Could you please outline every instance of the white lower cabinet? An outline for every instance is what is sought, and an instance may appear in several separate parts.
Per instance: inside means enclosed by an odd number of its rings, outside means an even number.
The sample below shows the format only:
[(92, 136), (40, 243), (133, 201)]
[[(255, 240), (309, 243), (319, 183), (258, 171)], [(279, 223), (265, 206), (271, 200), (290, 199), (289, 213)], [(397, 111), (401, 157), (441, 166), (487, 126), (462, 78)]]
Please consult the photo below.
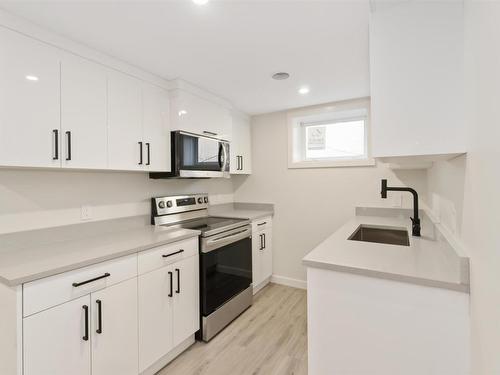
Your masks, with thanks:
[(176, 278), (176, 287), (174, 295), (173, 315), (174, 319), (173, 332), (173, 346), (175, 347), (182, 342), (199, 329), (199, 319), (200, 314), (199, 305), (199, 263), (198, 256), (194, 256), (183, 260), (174, 265), (174, 275)]
[(112, 374), (129, 375), (136, 375), (138, 371), (138, 354), (137, 350), (138, 334), (137, 293), (137, 279), (135, 278), (91, 294), (91, 308), (92, 316), (91, 333), (92, 355), (92, 375), (108, 375)]
[(22, 305), (17, 317), (17, 340), (23, 343), (19, 350), (21, 360), (16, 371), (1, 375), (125, 375), (152, 374), (159, 370), (194, 341), (194, 333), (199, 330), (199, 269), (198, 238), (194, 237), (135, 254), (27, 283), (12, 292), (19, 294)]
[(272, 275), (272, 217), (266, 217), (266, 218), (253, 221), (252, 224), (252, 248), (253, 290), (254, 294), (268, 284)]
[(82, 297), (51, 308), (23, 319), (23, 339), (24, 375), (91, 375), (91, 359), (90, 338), (85, 339), (87, 320), (85, 309), (90, 309), (90, 295)]
[(169, 296), (171, 267), (165, 267), (146, 274), (139, 277), (139, 369), (140, 373), (144, 371), (172, 349), (172, 315), (173, 317), (172, 309), (173, 300)]
[(111, 374), (136, 375), (138, 371), (137, 332), (137, 277), (30, 316), (24, 319), (24, 375), (89, 375), (107, 375)]
[(139, 276), (139, 373), (143, 372), (155, 365), (173, 349), (190, 337), (199, 329), (199, 259), (198, 254), (181, 259), (165, 265), (161, 268)]

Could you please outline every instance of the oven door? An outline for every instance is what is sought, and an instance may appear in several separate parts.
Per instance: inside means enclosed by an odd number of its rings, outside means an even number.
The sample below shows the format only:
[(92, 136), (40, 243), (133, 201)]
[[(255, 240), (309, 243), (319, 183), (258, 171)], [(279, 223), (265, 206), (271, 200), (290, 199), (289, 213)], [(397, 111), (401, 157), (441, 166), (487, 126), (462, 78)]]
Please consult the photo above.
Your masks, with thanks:
[(251, 237), (249, 232), (247, 237), (234, 241), (236, 242), (226, 243), (219, 247), (211, 250), (204, 249), (203, 244), (200, 259), (201, 314), (206, 317), (216, 310), (226, 302), (247, 288), (252, 284), (252, 260)]
[(229, 150), (229, 143), (215, 138), (179, 131), (172, 134), (175, 138), (175, 167), (178, 171), (179, 177), (229, 177), (229, 163), (230, 159)]

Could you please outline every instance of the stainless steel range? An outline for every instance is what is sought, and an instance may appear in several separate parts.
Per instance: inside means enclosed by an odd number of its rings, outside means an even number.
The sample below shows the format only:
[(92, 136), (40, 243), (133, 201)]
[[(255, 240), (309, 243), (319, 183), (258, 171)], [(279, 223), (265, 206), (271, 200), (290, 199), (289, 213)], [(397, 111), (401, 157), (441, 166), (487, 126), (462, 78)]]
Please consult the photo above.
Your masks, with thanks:
[(152, 224), (158, 225), (200, 230), (200, 310), (201, 328), (197, 335), (200, 340), (208, 341), (251, 305), (253, 300), (252, 273), (251, 227), (249, 220), (245, 219), (216, 217), (208, 215), (208, 197), (205, 193), (194, 195), (172, 196), (152, 198)]

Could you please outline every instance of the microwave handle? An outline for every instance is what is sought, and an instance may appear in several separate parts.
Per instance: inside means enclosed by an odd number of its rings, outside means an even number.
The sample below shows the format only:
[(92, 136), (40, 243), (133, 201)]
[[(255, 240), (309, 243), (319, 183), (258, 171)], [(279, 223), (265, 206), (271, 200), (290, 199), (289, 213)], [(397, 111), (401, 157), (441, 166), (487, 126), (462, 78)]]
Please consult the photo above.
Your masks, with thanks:
[(229, 157), (227, 149), (227, 144), (223, 143), (222, 144), (223, 154), (224, 154), (223, 158), (223, 162), (221, 166), (221, 171), (223, 172), (227, 170), (229, 168), (227, 168), (229, 161)]

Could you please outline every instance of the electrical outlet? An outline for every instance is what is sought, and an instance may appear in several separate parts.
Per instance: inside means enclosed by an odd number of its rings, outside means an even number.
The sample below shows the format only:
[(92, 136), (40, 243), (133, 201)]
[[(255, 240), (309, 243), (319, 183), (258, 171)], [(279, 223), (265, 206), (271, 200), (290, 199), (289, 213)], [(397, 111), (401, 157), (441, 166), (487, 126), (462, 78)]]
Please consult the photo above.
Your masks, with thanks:
[(92, 219), (92, 210), (91, 206), (87, 205), (82, 205), (81, 208), (81, 220), (83, 221)]

